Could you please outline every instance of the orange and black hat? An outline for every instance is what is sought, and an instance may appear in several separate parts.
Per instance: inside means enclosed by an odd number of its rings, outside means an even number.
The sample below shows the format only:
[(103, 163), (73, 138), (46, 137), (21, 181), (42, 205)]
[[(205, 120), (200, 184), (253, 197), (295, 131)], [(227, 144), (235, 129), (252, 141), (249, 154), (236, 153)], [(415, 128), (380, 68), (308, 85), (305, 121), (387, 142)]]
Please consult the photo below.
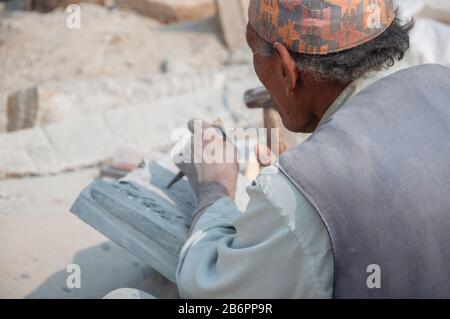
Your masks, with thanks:
[(249, 11), (249, 23), (262, 38), (271, 43), (280, 42), (284, 44), (292, 51), (309, 54), (327, 54), (349, 49), (364, 43), (376, 37), (385, 31), (395, 19), (395, 7), (394, 0), (267, 0), (250, 0)]

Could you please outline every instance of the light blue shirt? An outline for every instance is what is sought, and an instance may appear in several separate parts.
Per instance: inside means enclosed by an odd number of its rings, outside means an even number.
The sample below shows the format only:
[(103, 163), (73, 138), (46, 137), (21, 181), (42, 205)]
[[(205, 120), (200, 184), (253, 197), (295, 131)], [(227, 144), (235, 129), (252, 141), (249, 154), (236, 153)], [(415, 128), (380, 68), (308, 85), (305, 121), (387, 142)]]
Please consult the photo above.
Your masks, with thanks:
[[(324, 224), (316, 210), (279, 169), (277, 164), (263, 169), (252, 185), (246, 189), (250, 199), (245, 212), (241, 213), (230, 198), (222, 198), (208, 208), (199, 219), (181, 253), (177, 273), (177, 283), (181, 298), (331, 298), (333, 291), (333, 257), (330, 239)], [(399, 63), (394, 67), (384, 72), (372, 73), (350, 84), (329, 108), (319, 125), (326, 123), (341, 106), (366, 87), (384, 77), (406, 67), (406, 64)]]

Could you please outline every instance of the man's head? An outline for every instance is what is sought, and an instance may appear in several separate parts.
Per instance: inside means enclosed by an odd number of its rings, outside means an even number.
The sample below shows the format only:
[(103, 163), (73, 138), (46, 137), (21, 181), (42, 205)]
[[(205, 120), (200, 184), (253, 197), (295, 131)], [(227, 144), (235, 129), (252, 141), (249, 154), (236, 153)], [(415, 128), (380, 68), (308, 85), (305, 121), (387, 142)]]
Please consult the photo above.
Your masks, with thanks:
[(313, 132), (320, 120), (331, 104), (350, 83), (370, 71), (379, 71), (394, 64), (395, 60), (400, 60), (409, 47), (409, 32), (413, 25), (411, 21), (403, 26), (391, 0), (331, 0), (327, 1), (317, 0), (251, 0), (249, 11), (249, 23), (247, 27), (247, 41), (254, 54), (254, 67), (259, 78), (266, 87), (274, 100), (286, 128), (296, 132)]

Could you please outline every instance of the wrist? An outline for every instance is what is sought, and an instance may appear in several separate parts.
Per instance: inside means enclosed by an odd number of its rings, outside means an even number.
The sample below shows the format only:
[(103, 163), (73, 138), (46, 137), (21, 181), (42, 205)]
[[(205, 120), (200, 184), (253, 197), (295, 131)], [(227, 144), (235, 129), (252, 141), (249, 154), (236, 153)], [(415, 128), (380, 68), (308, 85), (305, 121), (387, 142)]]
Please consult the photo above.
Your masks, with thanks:
[(191, 231), (196, 223), (206, 210), (220, 199), (224, 197), (230, 197), (229, 192), (223, 185), (217, 182), (209, 182), (200, 186), (198, 196), (197, 202), (197, 206), (192, 216)]
[(221, 184), (217, 182), (210, 182), (200, 185), (198, 195), (197, 203), (197, 207), (196, 211), (201, 210), (213, 204), (218, 200), (223, 197), (231, 197), (228, 190)]

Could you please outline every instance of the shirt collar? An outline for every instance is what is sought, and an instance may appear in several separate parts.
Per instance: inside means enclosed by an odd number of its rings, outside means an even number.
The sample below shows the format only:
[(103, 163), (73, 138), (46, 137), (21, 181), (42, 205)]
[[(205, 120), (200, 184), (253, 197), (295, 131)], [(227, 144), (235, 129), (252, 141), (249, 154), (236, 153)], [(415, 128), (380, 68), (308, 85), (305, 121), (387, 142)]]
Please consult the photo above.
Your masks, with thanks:
[(340, 108), (351, 100), (355, 96), (360, 92), (371, 85), (385, 77), (386, 77), (396, 72), (409, 67), (408, 63), (403, 61), (399, 61), (392, 67), (386, 70), (378, 71), (371, 72), (360, 78), (351, 83), (336, 99), (331, 105), (326, 112), (322, 118), (317, 128), (328, 122), (332, 117)]

